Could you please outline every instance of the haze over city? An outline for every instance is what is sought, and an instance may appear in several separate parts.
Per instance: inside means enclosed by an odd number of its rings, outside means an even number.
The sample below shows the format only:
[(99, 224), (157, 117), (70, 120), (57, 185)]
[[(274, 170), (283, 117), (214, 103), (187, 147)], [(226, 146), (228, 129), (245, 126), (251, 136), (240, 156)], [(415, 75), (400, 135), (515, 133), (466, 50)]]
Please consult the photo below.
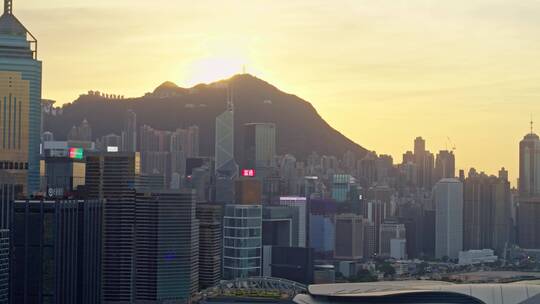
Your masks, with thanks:
[(73, 101), (83, 92), (94, 89), (135, 97), (140, 96), (167, 79), (187, 88), (201, 82), (213, 82), (246, 71), (310, 102), (332, 126), (368, 149), (392, 155), (400, 162), (403, 150), (412, 149), (412, 138), (420, 135), (426, 138), (429, 149), (436, 151), (455, 145), (457, 166), (466, 170), (471, 167), (493, 174), (501, 167), (507, 167), (513, 185), (517, 177), (517, 144), (529, 127), (530, 116), (540, 112), (538, 81), (540, 77), (539, 35), (538, 19), (540, 3), (536, 1), (385, 1), (299, 1), (291, 2), (235, 1), (135, 1), (30, 0), (14, 3), (19, 16), (40, 40), (40, 57), (44, 62), (43, 96), (64, 103)]
[(0, 304), (78, 303), (83, 304), (211, 304), (244, 303), (290, 304), (329, 303), (428, 303), (540, 304), (540, 139), (538, 127), (540, 1), (436, 1), (424, 0), (372, 1), (359, 0), (321, 1), (157, 1), (4, 0), (0, 23)]

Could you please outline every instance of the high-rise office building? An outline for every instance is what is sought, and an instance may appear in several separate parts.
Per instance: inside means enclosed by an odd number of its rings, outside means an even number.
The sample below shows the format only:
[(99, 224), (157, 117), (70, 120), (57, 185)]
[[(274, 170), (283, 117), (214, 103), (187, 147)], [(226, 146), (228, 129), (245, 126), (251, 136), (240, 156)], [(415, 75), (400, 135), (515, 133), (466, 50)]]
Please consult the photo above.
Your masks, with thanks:
[(230, 92), (228, 90), (227, 103), (227, 110), (221, 114), (216, 118), (215, 131), (215, 158), (216, 192), (215, 196), (216, 202), (225, 203), (233, 203), (234, 199), (234, 181), (238, 176), (238, 166), (234, 158), (235, 152), (234, 147), (235, 143), (234, 136), (234, 106), (232, 97)]
[(348, 201), (350, 199), (350, 195), (352, 186), (355, 182), (355, 180), (353, 176), (342, 174), (336, 174), (333, 176), (332, 191), (332, 199), (339, 203)]
[(537, 135), (533, 133), (531, 127), (531, 133), (527, 134), (520, 143), (519, 154), (519, 189), (520, 198), (528, 198), (540, 196), (540, 139)]
[(199, 156), (199, 126), (192, 126), (187, 129), (178, 129), (171, 133), (170, 142), (170, 160), (171, 174), (177, 173), (181, 176), (186, 176), (186, 165), (187, 159), (193, 159)]
[[(423, 206), (419, 203), (412, 201), (400, 204), (398, 208), (398, 223), (405, 225), (406, 233), (407, 256), (412, 259), (420, 257), (423, 250), (423, 246), (422, 241), (430, 234), (423, 228), (424, 221), (425, 219), (423, 215), (424, 213)], [(431, 231), (434, 236), (434, 228)]]
[(100, 303), (101, 219), (101, 201), (73, 201), (49, 200), (51, 201), (14, 201), (13, 214), (14, 220), (12, 225), (10, 286), (12, 303), (72, 303), (95, 304)]
[(275, 162), (276, 150), (276, 125), (272, 123), (252, 123), (244, 125), (244, 147), (243, 154), (244, 152), (243, 169), (256, 169), (259, 175), (264, 174), (270, 169), (276, 166)]
[(86, 187), (88, 197), (106, 200), (104, 204), (103, 235), (102, 299), (103, 303), (131, 303), (133, 292), (134, 278), (133, 273), (135, 206), (135, 190), (140, 174), (140, 158), (138, 153), (129, 153), (105, 153), (91, 154), (86, 157)]
[(463, 220), (464, 228), (464, 250), (479, 249), (492, 249), (501, 252), (510, 240), (510, 236), (512, 224), (511, 213), (510, 183), (505, 179), (503, 171), (501, 177), (489, 176), (482, 174), (476, 174), (473, 170), (468, 178), (464, 180), (464, 216)]
[(108, 152), (112, 152), (121, 151), (123, 143), (122, 142), (122, 137), (118, 135), (114, 134), (110, 134), (103, 136), (98, 142), (98, 147), (101, 151)]
[(367, 219), (374, 224), (375, 234), (375, 245), (376, 251), (378, 251), (380, 242), (380, 228), (387, 216), (387, 211), (388, 207), (387, 206), (388, 204), (380, 200), (373, 200), (365, 203), (366, 210), (363, 212)]
[(186, 153), (187, 157), (191, 157), (191, 158), (200, 156), (200, 138), (199, 140), (200, 128), (197, 126), (191, 126), (187, 129), (188, 139), (187, 137)]
[(407, 240), (402, 238), (397, 238), (399, 239), (391, 239), (390, 242), (390, 254), (389, 256), (394, 259), (401, 260), (407, 259), (408, 258), (407, 253)]
[(363, 159), (358, 161), (357, 169), (357, 175), (361, 182), (364, 187), (369, 187), (375, 183), (378, 179), (377, 165), (378, 159), (376, 153), (372, 152), (368, 152)]
[(223, 229), (223, 279), (228, 280), (239, 278), (256, 277), (262, 275), (262, 205), (245, 205), (231, 204), (225, 206), (224, 212)]
[(392, 240), (406, 240), (406, 230), (405, 225), (401, 224), (396, 221), (386, 221), (385, 223), (381, 224), (379, 232), (380, 233), (379, 240), (380, 238), (379, 249), (379, 255), (386, 257), (392, 257)]
[(79, 137), (75, 140), (84, 141), (88, 141), (86, 142), (92, 141), (93, 137), (92, 136), (92, 129), (87, 119), (84, 119), (79, 127), (78, 131), (78, 135)]
[(276, 161), (276, 125), (272, 123), (248, 123), (243, 126), (243, 136), (242, 140), (243, 148), (241, 152), (241, 167), (243, 174), (249, 172), (250, 177), (256, 178), (262, 182), (263, 202), (274, 202), (278, 200), (278, 197), (281, 193), (280, 188), (283, 181), (279, 175), (278, 168)]
[(436, 208), (436, 218), (435, 223), (436, 229), (435, 254), (437, 258), (447, 257), (453, 259), (457, 259), (459, 254), (463, 247), (463, 185), (458, 179), (442, 179), (435, 185), (434, 192), (434, 197)]
[(67, 157), (44, 157), (45, 170), (44, 183), (46, 192), (48, 197), (55, 196), (68, 195), (79, 187), (85, 185), (86, 167), (84, 160)]
[(0, 171), (5, 170), (12, 174), (16, 180), (14, 184), (23, 185), (25, 193), (31, 194), (39, 190), (40, 182), (39, 165), (41, 133), (41, 88), (42, 62), (37, 60), (37, 40), (20, 22), (13, 14), (12, 0), (6, 0), (3, 14), (0, 18), (0, 133)]
[(279, 167), (279, 175), (282, 181), (281, 190), (283, 194), (288, 195), (292, 195), (300, 193), (300, 176), (304, 176), (299, 171), (297, 160), (292, 154), (287, 154), (280, 158)]
[(365, 239), (366, 234), (365, 230), (368, 223), (368, 220), (361, 216), (354, 214), (340, 214), (335, 216), (335, 245), (334, 258), (352, 260), (363, 258), (366, 251), (366, 245), (367, 243)]
[(519, 198), (519, 204), (517, 210), (517, 240), (520, 247), (528, 249), (540, 249), (540, 198), (536, 197), (531, 198)]
[(414, 141), (414, 155), (417, 156), (423, 154), (426, 150), (426, 144), (425, 140), (421, 137), (417, 137)]
[(131, 109), (127, 111), (127, 112), (124, 118), (124, 125), (122, 133), (122, 151), (129, 152), (137, 152), (137, 114)]
[(87, 155), (86, 160), (85, 182), (87, 189), (87, 195), (91, 198), (96, 198), (101, 200), (105, 199), (112, 200), (110, 199), (122, 198), (125, 193), (129, 193), (136, 188), (140, 175), (140, 157), (139, 153), (112, 153), (104, 152), (102, 153), (91, 153)]
[(67, 137), (68, 141), (81, 142), (91, 142), (93, 138), (92, 135), (92, 129), (90, 124), (86, 118), (85, 117), (79, 126), (73, 126), (69, 133)]
[(77, 264), (77, 303), (90, 304), (96, 304), (101, 303), (102, 256), (103, 236), (103, 202), (98, 200), (78, 200), (78, 217)]
[(307, 229), (308, 225), (307, 220), (308, 219), (307, 200), (305, 197), (300, 197), (289, 196), (285, 197), (280, 197), (280, 200), (279, 204), (283, 206), (289, 206), (297, 208), (299, 215), (298, 228), (298, 247), (307, 247)]
[(299, 211), (297, 208), (289, 206), (263, 206), (263, 225), (262, 236), (263, 246), (299, 247)]
[(222, 251), (223, 238), (222, 235), (222, 228), (223, 206), (218, 204), (204, 203), (197, 203), (196, 208), (196, 215), (199, 222), (199, 285), (200, 289), (204, 289), (217, 285), (221, 279)]
[(435, 183), (441, 179), (446, 178), (453, 178), (456, 176), (455, 171), (455, 156), (453, 151), (442, 150), (437, 154), (435, 164), (435, 173), (434, 171)]
[(10, 288), (9, 288), (10, 254), (10, 229), (0, 229), (0, 304), (9, 304), (9, 294)]
[(517, 224), (518, 242), (521, 247), (525, 248), (536, 249), (540, 249), (540, 221), (537, 220), (540, 218), (540, 138), (533, 131), (531, 121), (531, 132), (524, 137), (519, 146), (519, 182), (518, 186), (519, 194), (519, 199), (517, 211)]
[(10, 225), (11, 219), (10, 215), (11, 211), (11, 204), (18, 196), (23, 194), (23, 184), (17, 184), (16, 178), (11, 174), (7, 172), (0, 170), (0, 229), (10, 229)]
[(188, 180), (187, 186), (196, 191), (196, 202), (207, 202), (211, 200), (212, 196), (211, 188), (212, 182), (212, 170), (208, 165), (204, 165), (193, 170), (191, 176)]
[(335, 200), (314, 200), (312, 199), (309, 204), (309, 247), (313, 248), (317, 258), (326, 259), (333, 258), (335, 245), (335, 217), (337, 208)]
[(135, 275), (134, 303), (187, 303), (198, 290), (199, 258), (199, 223), (196, 218), (195, 201), (192, 192), (170, 191), (161, 191), (150, 193), (138, 193), (136, 199), (134, 277)]
[(268, 246), (264, 246), (264, 267), (265, 271), (264, 276), (270, 277), (281, 278), (307, 285), (313, 283), (313, 272), (314, 268), (313, 249), (311, 248), (288, 247)]
[(417, 137), (414, 142), (414, 162), (417, 166), (417, 171), (416, 178), (417, 176), (416, 186), (423, 188), (427, 190), (431, 190), (433, 181), (434, 162), (434, 158), (433, 154), (426, 150), (426, 145), (425, 140), (421, 137)]
[(260, 180), (252, 178), (240, 178), (234, 182), (235, 188), (236, 204), (250, 205), (251, 204), (260, 204), (262, 197), (262, 184)]

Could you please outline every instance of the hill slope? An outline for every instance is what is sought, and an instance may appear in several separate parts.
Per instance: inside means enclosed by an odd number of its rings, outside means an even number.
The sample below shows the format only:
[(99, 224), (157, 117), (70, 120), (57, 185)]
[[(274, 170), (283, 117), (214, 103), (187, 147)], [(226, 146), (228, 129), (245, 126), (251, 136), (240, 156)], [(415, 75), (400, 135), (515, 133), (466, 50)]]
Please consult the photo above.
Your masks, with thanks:
[(243, 74), (209, 85), (199, 85), (190, 89), (181, 88), (170, 82), (165, 83), (157, 88), (153, 94), (138, 98), (121, 100), (111, 100), (97, 96), (83, 95), (74, 102), (63, 107), (63, 114), (58, 116), (46, 116), (44, 120), (44, 130), (53, 132), (56, 139), (64, 140), (72, 126), (77, 125), (86, 118), (91, 126), (94, 139), (111, 133), (120, 134), (122, 129), (124, 115), (129, 108), (136, 112), (138, 125), (147, 124), (156, 129), (171, 130), (196, 125), (200, 126), (200, 150), (202, 155), (214, 155), (215, 118), (226, 108), (226, 92), (225, 85), (229, 84), (234, 90), (236, 142), (238, 152), (242, 135), (242, 125), (251, 122), (274, 122), (278, 127), (278, 154), (290, 153), (301, 159), (305, 159), (313, 150), (322, 155), (334, 155), (340, 158), (348, 149), (361, 157), (365, 155), (366, 150), (353, 142), (327, 124), (320, 116), (311, 104), (293, 95), (288, 94), (257, 78), (247, 74)]

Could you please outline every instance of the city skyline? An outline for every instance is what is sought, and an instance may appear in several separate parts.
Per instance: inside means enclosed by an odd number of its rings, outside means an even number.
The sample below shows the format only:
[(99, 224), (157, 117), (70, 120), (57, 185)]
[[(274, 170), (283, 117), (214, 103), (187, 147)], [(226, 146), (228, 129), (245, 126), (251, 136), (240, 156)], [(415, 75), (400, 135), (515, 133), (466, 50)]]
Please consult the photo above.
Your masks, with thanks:
[[(24, 23), (17, 13), (19, 0), (5, 0), (0, 22), (0, 126), (0, 304), (61, 303), (101, 304), (144, 303), (281, 303), (348, 302), (513, 303), (540, 303), (540, 138), (535, 132), (534, 107), (510, 102), (512, 89), (524, 94), (523, 86), (507, 85), (517, 70), (496, 74), (496, 69), (518, 66), (501, 52), (486, 62), (474, 57), (477, 51), (526, 50), (491, 36), (451, 44), (445, 51), (448, 57), (432, 57), (442, 43), (465, 38), (440, 25), (461, 21), (458, 26), (469, 39), (485, 27), (485, 18), (505, 8), (503, 17), (521, 15), (521, 23), (536, 6), (531, 2), (505, 7), (506, 0), (478, 0), (470, 5), (461, 0), (436, 6), (429, 1), (407, 0), (391, 5), (360, 0), (339, 0), (333, 3), (300, 0), (287, 4), (231, 1), (230, 5), (160, 0), (135, 4), (122, 0), (113, 3), (58, 0), (26, 10), (53, 21), (47, 24)], [(53, 23), (54, 35), (85, 37), (40, 58), (38, 40), (28, 28), (50, 31)], [(184, 89), (167, 80), (151, 93), (136, 92), (158, 73), (175, 70), (174, 81), (188, 87), (199, 82), (223, 81)], [(93, 86), (68, 107), (42, 96), (42, 88), (60, 96), (79, 89), (78, 84)], [(531, 111), (528, 132), (518, 132), (519, 124), (511, 110)], [(45, 50), (54, 49), (60, 40), (44, 33)], [(123, 86), (142, 97), (126, 99), (117, 88)], [(489, 19), (500, 27), (490, 34), (508, 34), (502, 20)], [(357, 48), (368, 56), (359, 58), (348, 53)], [(362, 42), (349, 38), (360, 30), (365, 38)], [(369, 95), (375, 103), (352, 103)], [(465, 17), (473, 17), (476, 27), (471, 31)], [(520, 154), (510, 160), (503, 155), (515, 150)], [(57, 68), (57, 54), (68, 67)], [(497, 49), (481, 42), (497, 40)], [(517, 190), (509, 181), (519, 175)], [(54, 84), (60, 74), (63, 80), (60, 89)]]
[[(95, 1), (91, 2), (56, 0), (45, 3), (29, 0), (14, 3), (19, 17), (40, 39), (40, 59), (45, 61), (43, 95), (63, 103), (73, 101), (80, 93), (95, 89), (131, 96), (140, 96), (167, 79), (184, 86), (218, 80), (241, 72), (243, 66), (251, 73), (311, 102), (331, 125), (364, 147), (382, 154), (391, 154), (397, 160), (412, 138), (421, 135), (428, 140), (428, 148), (434, 152), (446, 148), (448, 136), (456, 146), (457, 168), (473, 167), (494, 174), (503, 166), (509, 170), (512, 184), (516, 184), (518, 149), (511, 149), (525, 134), (530, 113), (538, 113), (540, 106), (534, 103), (538, 92), (533, 83), (537, 79), (540, 62), (535, 55), (535, 14), (540, 8), (537, 2), (526, 1), (516, 5), (508, 1), (456, 1), (434, 5), (419, 0), (392, 4), (343, 1), (336, 3), (308, 2), (260, 4), (235, 2), (227, 5), (205, 2), (183, 6), (176, 1), (157, 1), (127, 5), (127, 1)], [(85, 36), (75, 46), (66, 37)], [(44, 13), (58, 22), (52, 23), (40, 18)], [(359, 37), (344, 41), (341, 37)], [(485, 151), (490, 151), (491, 157), (484, 157)], [(99, 25), (91, 21), (101, 19)]]

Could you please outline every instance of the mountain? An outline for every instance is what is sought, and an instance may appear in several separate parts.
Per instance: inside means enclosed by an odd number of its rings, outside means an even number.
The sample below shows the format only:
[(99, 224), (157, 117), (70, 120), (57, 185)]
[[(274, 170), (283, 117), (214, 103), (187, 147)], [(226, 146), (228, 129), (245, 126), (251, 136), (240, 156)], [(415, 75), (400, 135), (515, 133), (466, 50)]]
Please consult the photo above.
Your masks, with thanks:
[(147, 124), (156, 129), (171, 130), (196, 125), (200, 126), (200, 154), (209, 156), (214, 154), (215, 118), (226, 109), (227, 84), (233, 89), (235, 108), (236, 150), (239, 151), (243, 130), (242, 125), (253, 122), (271, 122), (277, 125), (278, 154), (291, 153), (299, 159), (305, 159), (313, 150), (322, 155), (333, 155), (341, 158), (348, 149), (360, 157), (365, 156), (366, 150), (337, 131), (324, 121), (311, 104), (294, 95), (284, 93), (266, 82), (248, 74), (241, 74), (229, 79), (210, 84), (201, 84), (189, 89), (182, 88), (171, 82), (165, 82), (152, 92), (140, 98), (122, 99), (106, 98), (95, 94), (89, 95), (82, 95), (72, 103), (64, 105), (60, 116), (44, 115), (44, 130), (53, 132), (57, 140), (64, 140), (72, 126), (79, 125), (83, 119), (87, 119), (92, 129), (94, 139), (112, 133), (121, 134), (124, 115), (129, 108), (136, 112), (138, 125)]

